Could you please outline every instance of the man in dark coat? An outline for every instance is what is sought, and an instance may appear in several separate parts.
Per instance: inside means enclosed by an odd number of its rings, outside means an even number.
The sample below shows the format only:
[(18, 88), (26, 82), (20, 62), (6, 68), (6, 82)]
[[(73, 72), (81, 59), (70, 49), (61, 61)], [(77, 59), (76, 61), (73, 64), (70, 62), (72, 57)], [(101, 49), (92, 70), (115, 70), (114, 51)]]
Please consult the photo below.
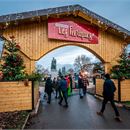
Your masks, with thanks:
[(114, 118), (116, 119), (120, 121), (121, 121), (119, 112), (118, 111), (115, 105), (114, 100), (114, 93), (116, 90), (116, 88), (114, 82), (110, 79), (110, 75), (108, 74), (106, 74), (105, 77), (106, 78), (103, 86), (103, 95), (104, 101), (103, 99), (102, 107), (100, 112), (97, 112), (97, 114), (102, 116), (105, 109), (105, 107), (108, 101), (110, 101), (111, 104), (115, 112), (116, 117)]
[(48, 95), (48, 99), (47, 103), (49, 103), (50, 105), (51, 99), (51, 94), (53, 90), (53, 88), (52, 90), (53, 84), (51, 78), (52, 77), (48, 77), (45, 84), (45, 91)]
[(61, 76), (61, 79), (59, 83), (60, 97), (59, 105), (62, 105), (63, 98), (64, 98), (66, 105), (65, 103), (64, 107), (68, 107), (67, 96), (67, 82), (63, 76)]

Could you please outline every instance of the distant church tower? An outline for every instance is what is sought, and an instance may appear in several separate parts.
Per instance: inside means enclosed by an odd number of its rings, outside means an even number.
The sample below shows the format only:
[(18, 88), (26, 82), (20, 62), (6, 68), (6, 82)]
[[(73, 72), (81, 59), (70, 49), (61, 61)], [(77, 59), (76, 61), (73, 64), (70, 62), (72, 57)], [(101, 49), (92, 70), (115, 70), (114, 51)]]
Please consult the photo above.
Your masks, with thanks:
[(51, 71), (57, 71), (57, 66), (56, 59), (53, 57), (51, 64)]
[(56, 59), (53, 57), (51, 64), (51, 78), (53, 79), (57, 77), (58, 76), (57, 67)]

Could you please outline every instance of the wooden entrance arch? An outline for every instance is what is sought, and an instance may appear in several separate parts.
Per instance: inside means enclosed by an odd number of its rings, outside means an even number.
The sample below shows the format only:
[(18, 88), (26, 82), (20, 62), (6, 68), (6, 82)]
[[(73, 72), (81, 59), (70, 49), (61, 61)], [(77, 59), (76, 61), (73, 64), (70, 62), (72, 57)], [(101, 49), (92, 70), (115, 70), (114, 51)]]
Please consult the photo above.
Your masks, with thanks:
[[(35, 65), (35, 61), (39, 60), (40, 58), (49, 52), (57, 48), (64, 46), (73, 45), (78, 46), (84, 48), (88, 50), (94, 54), (101, 60), (102, 60), (105, 66), (105, 72), (108, 72), (110, 70), (111, 66), (115, 64), (117, 59), (121, 53), (122, 49), (123, 46), (130, 42), (130, 32), (127, 30), (119, 26), (100, 16), (94, 13), (79, 5), (76, 5), (72, 6), (67, 6), (55, 8), (40, 10), (34, 11), (15, 14), (6, 15), (4, 16), (0, 16), (0, 25), (1, 29), (0, 33), (1, 37), (7, 38), (8, 40), (10, 36), (14, 35), (16, 39), (16, 43), (17, 41), (21, 47), (21, 54), (23, 57), (25, 61), (27, 72), (30, 73), (34, 70)], [(48, 36), (48, 18), (62, 18), (65, 17), (73, 21), (78, 21), (78, 22), (86, 24), (93, 27), (98, 28), (98, 44), (94, 44), (78, 42), (67, 41), (55, 39), (49, 39)]]

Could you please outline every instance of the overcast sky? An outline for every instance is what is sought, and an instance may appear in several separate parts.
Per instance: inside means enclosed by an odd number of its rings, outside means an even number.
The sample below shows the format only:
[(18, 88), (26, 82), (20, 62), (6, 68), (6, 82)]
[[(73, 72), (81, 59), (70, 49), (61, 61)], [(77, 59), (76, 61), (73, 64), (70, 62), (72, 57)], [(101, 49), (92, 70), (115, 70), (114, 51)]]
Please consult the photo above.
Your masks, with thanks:
[[(0, 15), (22, 12), (34, 10), (43, 9), (53, 7), (57, 7), (66, 5), (70, 5), (79, 4), (96, 13), (114, 22), (127, 29), (128, 30), (130, 30), (130, 0), (0, 0)], [(69, 47), (60, 48), (48, 54), (41, 59), (40, 64), (44, 65), (45, 67), (49, 66), (50, 62), (52, 59), (52, 57), (56, 57), (58, 63), (66, 64), (70, 63), (72, 64), (76, 56), (81, 54), (85, 54), (89, 56), (92, 55), (85, 50), (81, 48), (77, 47), (67, 46)], [(94, 60), (95, 57), (92, 56)]]

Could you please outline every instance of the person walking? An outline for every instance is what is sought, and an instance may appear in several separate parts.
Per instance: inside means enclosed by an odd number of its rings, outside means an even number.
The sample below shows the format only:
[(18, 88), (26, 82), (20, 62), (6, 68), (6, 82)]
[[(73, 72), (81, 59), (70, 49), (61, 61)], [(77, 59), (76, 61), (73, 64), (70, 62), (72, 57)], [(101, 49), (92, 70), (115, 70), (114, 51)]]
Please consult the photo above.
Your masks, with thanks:
[(83, 77), (83, 94), (86, 95), (87, 90), (87, 86), (89, 86), (89, 82), (87, 76), (87, 74), (84, 74)]
[(78, 83), (79, 92), (80, 98), (83, 98), (83, 86), (84, 88), (83, 80), (83, 76), (81, 72), (79, 72)]
[(67, 93), (69, 97), (71, 94), (70, 81), (69, 76), (67, 75), (65, 75), (65, 79), (67, 83)]
[(55, 97), (57, 100), (58, 94), (57, 96), (58, 92), (58, 80), (57, 82), (58, 77), (56, 80), (56, 77), (54, 77), (53, 82), (53, 87), (55, 91), (56, 94)]
[(65, 103), (64, 107), (68, 108), (66, 107), (68, 107), (67, 94), (67, 83), (66, 79), (62, 76), (61, 75), (61, 79), (59, 83), (60, 97), (59, 105), (62, 105), (63, 97), (65, 101)]
[(110, 79), (110, 75), (109, 74), (105, 74), (105, 79), (106, 77), (103, 87), (103, 97), (104, 99), (102, 103), (102, 107), (100, 111), (101, 112), (97, 112), (98, 115), (102, 116), (104, 112), (107, 102), (110, 101), (111, 105), (113, 108), (115, 112), (115, 116), (116, 114), (115, 118), (116, 120), (121, 121), (120, 115), (115, 105), (114, 100), (114, 93), (116, 90), (116, 88), (114, 82)]
[(51, 102), (51, 94), (53, 90), (53, 88), (52, 90), (53, 84), (51, 78), (52, 77), (48, 77), (45, 84), (45, 92), (46, 92), (48, 96), (48, 101), (46, 102), (50, 104)]
[(70, 82), (71, 94), (73, 89), (72, 80), (72, 76), (73, 75), (69, 74), (69, 78)]
[(55, 98), (59, 98), (60, 96), (60, 89), (59, 91), (60, 80), (61, 80), (59, 76), (58, 75), (56, 84), (56, 88), (55, 92), (56, 90), (56, 94)]

